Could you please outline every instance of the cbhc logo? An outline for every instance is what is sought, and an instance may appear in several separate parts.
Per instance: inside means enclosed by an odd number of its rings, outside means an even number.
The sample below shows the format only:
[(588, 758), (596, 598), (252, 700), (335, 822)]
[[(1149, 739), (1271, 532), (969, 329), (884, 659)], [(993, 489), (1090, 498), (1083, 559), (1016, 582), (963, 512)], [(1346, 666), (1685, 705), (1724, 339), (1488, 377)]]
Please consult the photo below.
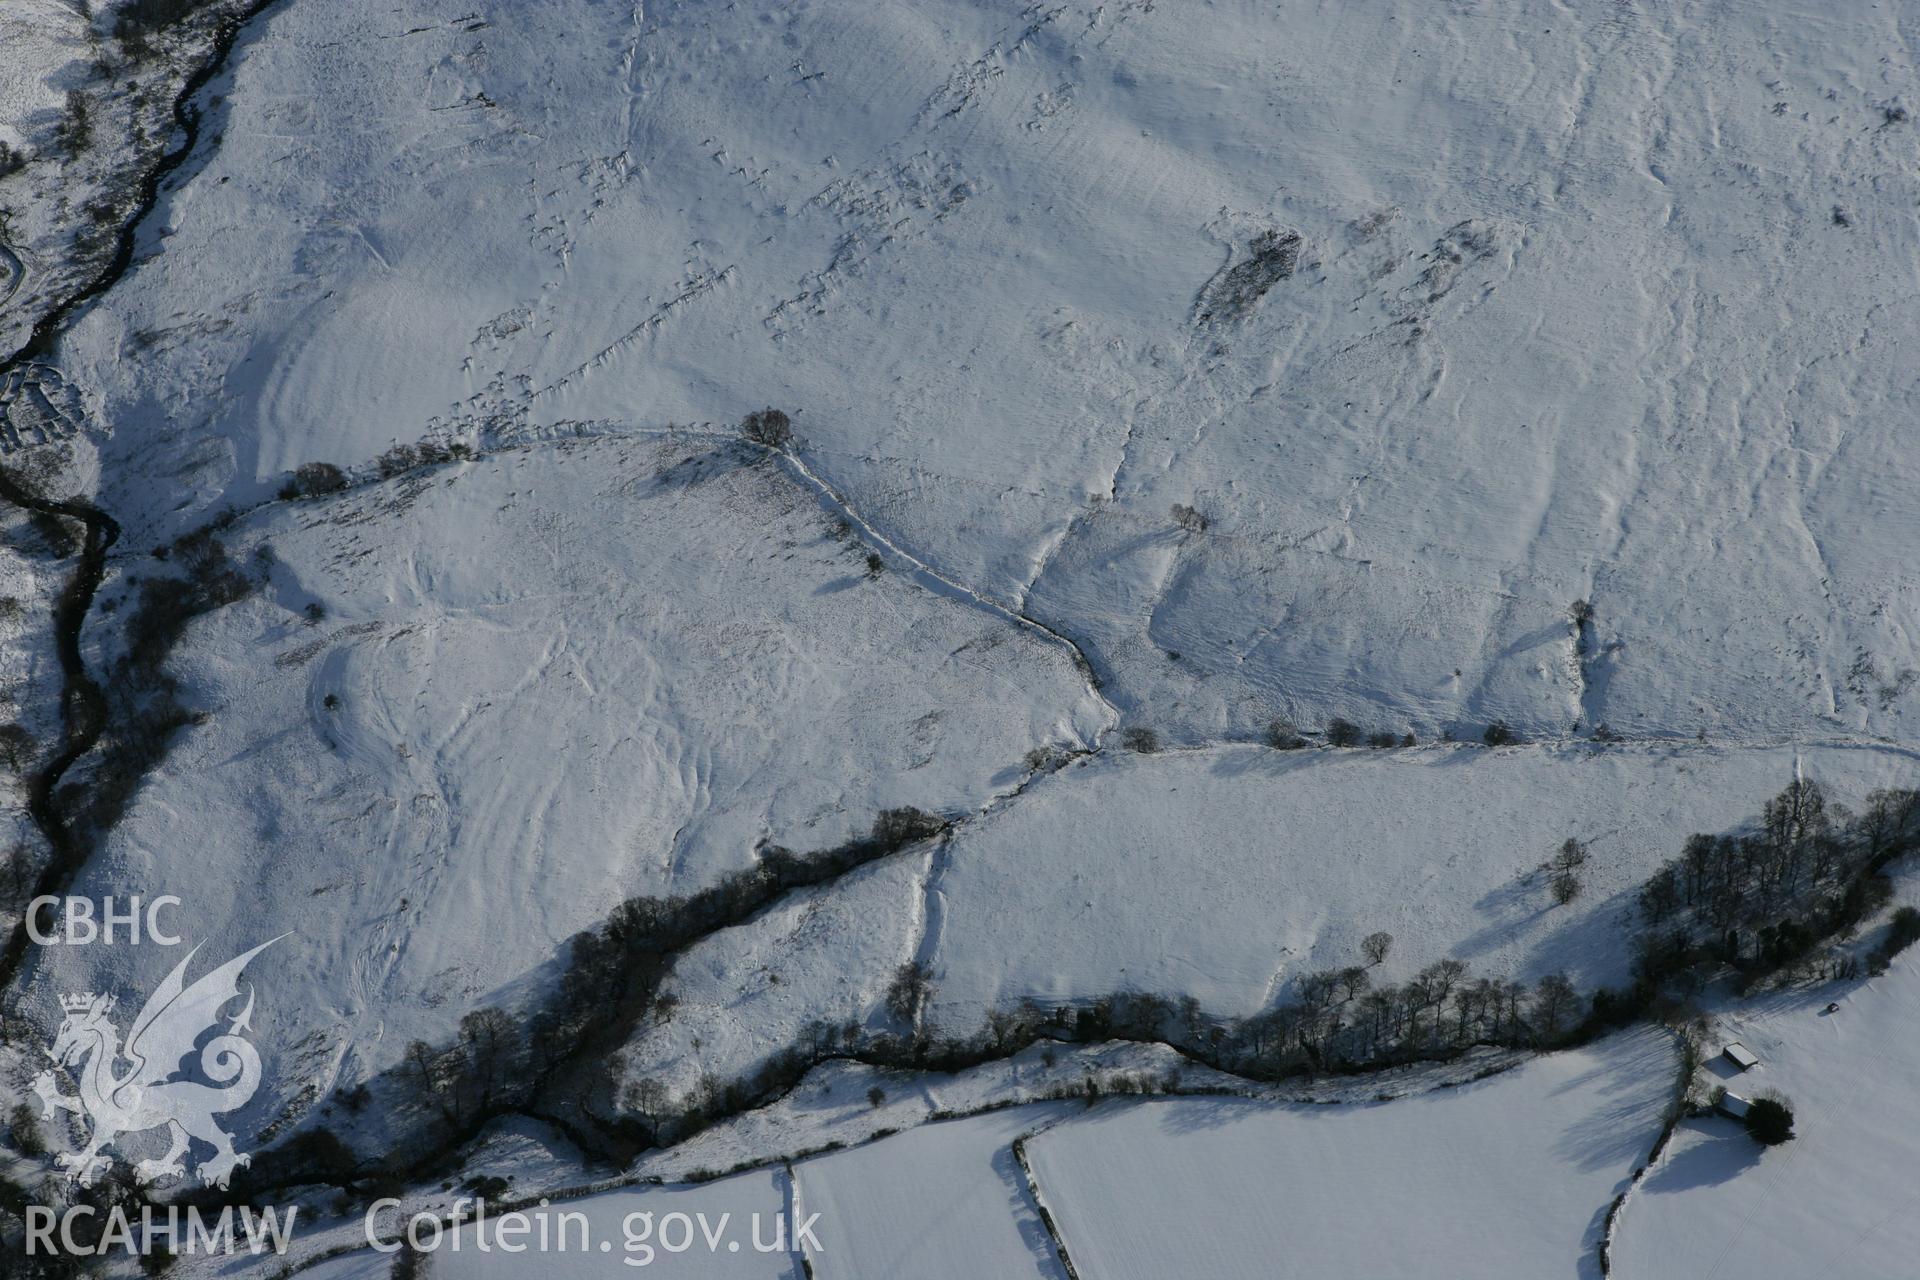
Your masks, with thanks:
[[(118, 943), (140, 944), (144, 927), (145, 940), (165, 946), (179, 945), (182, 937), (163, 931), (160, 921), (160, 908), (180, 906), (180, 898), (164, 894), (145, 903), (138, 894), (127, 900), (124, 908), (117, 908), (115, 897), (101, 899), (97, 914), (94, 900), (45, 895), (34, 898), (27, 909), (27, 932), (32, 941), (40, 945), (114, 945)], [(59, 912), (47, 912), (53, 929), (50, 933), (42, 929), (42, 907), (63, 907)]]

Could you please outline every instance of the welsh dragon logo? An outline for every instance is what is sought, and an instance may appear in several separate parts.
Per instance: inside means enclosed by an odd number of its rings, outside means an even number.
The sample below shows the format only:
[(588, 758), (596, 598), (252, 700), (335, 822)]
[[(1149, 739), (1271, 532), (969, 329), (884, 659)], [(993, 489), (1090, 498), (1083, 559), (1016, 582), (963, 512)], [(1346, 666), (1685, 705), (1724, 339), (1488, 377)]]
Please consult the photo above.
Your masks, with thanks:
[[(254, 1003), (252, 990), (225, 1032), (199, 1044), (206, 1032), (217, 1029), (224, 1006), (239, 997), (238, 979), (246, 964), (278, 938), (248, 951), (186, 986), (185, 973), (198, 945), (178, 964), (147, 1000), (132, 1025), (123, 1049), (118, 1031), (108, 1017), (116, 1001), (110, 996), (81, 993), (61, 997), (65, 1018), (48, 1056), (78, 1079), (78, 1095), (59, 1094), (53, 1071), (42, 1072), (32, 1084), (48, 1117), (62, 1109), (90, 1119), (93, 1131), (83, 1151), (60, 1153), (56, 1162), (81, 1185), (91, 1185), (97, 1171), (113, 1162), (102, 1151), (123, 1137), (165, 1125), (171, 1146), (162, 1158), (138, 1161), (134, 1172), (142, 1184), (183, 1176), (193, 1138), (213, 1147), (215, 1155), (196, 1166), (201, 1181), (226, 1189), (234, 1168), (250, 1164), (250, 1156), (234, 1149), (232, 1136), (215, 1123), (214, 1114), (233, 1111), (249, 1102), (261, 1081), (261, 1059), (246, 1038)], [(215, 1085), (177, 1078), (187, 1071), (182, 1061), (198, 1046), (198, 1070)]]

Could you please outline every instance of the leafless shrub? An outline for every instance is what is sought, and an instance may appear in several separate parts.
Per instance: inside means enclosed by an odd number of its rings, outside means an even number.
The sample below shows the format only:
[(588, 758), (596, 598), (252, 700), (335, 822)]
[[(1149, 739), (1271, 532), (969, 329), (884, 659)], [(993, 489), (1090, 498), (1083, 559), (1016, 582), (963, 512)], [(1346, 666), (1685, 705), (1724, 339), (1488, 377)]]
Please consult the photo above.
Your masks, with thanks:
[(1264, 734), (1264, 742), (1271, 748), (1277, 750), (1296, 750), (1304, 748), (1308, 745), (1307, 740), (1298, 733), (1290, 722), (1279, 718), (1269, 723)]
[(339, 467), (331, 463), (314, 462), (301, 465), (295, 471), (290, 485), (281, 491), (283, 497), (312, 497), (338, 492), (347, 486), (347, 477)]
[(773, 450), (786, 450), (790, 446), (793, 436), (790, 419), (786, 413), (778, 409), (769, 408), (747, 414), (740, 424), (741, 433), (747, 440)]

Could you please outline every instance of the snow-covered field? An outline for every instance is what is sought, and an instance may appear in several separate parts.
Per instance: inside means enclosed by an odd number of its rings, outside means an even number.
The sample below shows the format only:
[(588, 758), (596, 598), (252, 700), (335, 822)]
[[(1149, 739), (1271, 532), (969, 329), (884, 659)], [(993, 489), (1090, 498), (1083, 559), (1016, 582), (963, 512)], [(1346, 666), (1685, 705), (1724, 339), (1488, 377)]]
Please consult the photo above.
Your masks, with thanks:
[(865, 1280), (870, 1277), (914, 1277), (918, 1280), (973, 1280), (982, 1276), (1063, 1280), (1065, 1275), (1010, 1147), (1016, 1138), (1046, 1129), (1079, 1109), (1074, 1103), (1015, 1109), (921, 1128), (861, 1148), (797, 1164), (794, 1176), (807, 1211), (821, 1214), (822, 1249), (810, 1257), (818, 1280)]
[(1040, 1191), (1083, 1280), (1152, 1280), (1177, 1274), (1251, 1280), (1272, 1275), (1533, 1277), (1590, 1275), (1604, 1211), (1651, 1146), (1672, 1091), (1674, 1057), (1666, 1037), (1644, 1030), (1540, 1060), (1487, 1080), (1378, 1106), (1280, 1109), (1231, 1099), (1197, 1099), (1107, 1108), (1044, 1132), (1026, 1148)]
[[(1848, 806), (1920, 778), (1920, 455), (1912, 447), (1920, 157), (1913, 9), (1879, 0), (1563, 4), (914, 0), (730, 6), (701, 0), (279, 0), (248, 23), (198, 102), (199, 145), (159, 187), (126, 275), (84, 297), (174, 131), (170, 100), (240, 2), (20, 0), (0, 14), (0, 141), (29, 164), (0, 178), (0, 353), (62, 300), (83, 303), (51, 349), (0, 370), (0, 452), (106, 508), (125, 529), (81, 640), (97, 675), (140, 644), (140, 581), (189, 571), (159, 550), (209, 523), (256, 591), (193, 622), (164, 667), (192, 713), (71, 886), (90, 899), (173, 893), (209, 964), (286, 933), (252, 973), (266, 1084), (232, 1124), (249, 1147), (324, 1118), (369, 1156), (390, 1120), (416, 1138), (436, 1121), (389, 1080), (358, 1122), (342, 1094), (485, 1006), (540, 1012), (577, 936), (635, 894), (684, 899), (782, 849), (838, 848), (902, 805), (953, 821), (947, 834), (736, 916), (665, 961), (661, 988), (608, 993), (606, 1053), (561, 1079), (622, 1086), (578, 1112), (632, 1175), (678, 1181), (788, 1159), (708, 1184), (607, 1192), (590, 1214), (822, 1207), (818, 1278), (1055, 1274), (1054, 1246), (1012, 1146), (1017, 1135), (1081, 1277), (1587, 1274), (1602, 1212), (1644, 1152), (1671, 1082), (1666, 1039), (1646, 1029), (1387, 1105), (1283, 1107), (1285, 1097), (1401, 1094), (1403, 1075), (1252, 1088), (1149, 1045), (1038, 1046), (948, 1077), (833, 1061), (667, 1150), (637, 1151), (640, 1105), (724, 1089), (796, 1043), (855, 1032), (965, 1037), (1011, 1007), (1148, 991), (1223, 1018), (1272, 1009), (1302, 972), (1360, 963), (1365, 934), (1392, 933), (1383, 981), (1447, 956), (1517, 981), (1565, 971), (1583, 992), (1627, 979), (1636, 890), (1692, 833), (1737, 831), (1796, 775)], [(1801, 1140), (1762, 1157), (1713, 1121), (1688, 1122), (1621, 1217), (1617, 1274), (1899, 1274), (1910, 1122), (1911, 961), (1820, 1018), (1809, 995), (1721, 1009), (1804, 1107)], [(30, 949), (0, 1055), (0, 1116), (26, 1094), (64, 991), (117, 992), (127, 1013), (180, 957), (168, 947)], [(62, 692), (46, 625), (71, 563), (37, 555), (18, 521), (0, 528), (0, 714), (51, 746)], [(590, 1135), (518, 1114), (450, 1144), (410, 1206), (481, 1170), (547, 1189), (584, 1182)], [(1105, 1104), (1081, 1114), (1039, 1099), (1092, 1078), (1166, 1078), (1260, 1096)], [(1336, 715), (1418, 747), (1280, 752), (1256, 744), (1276, 720), (1318, 737)], [(1539, 866), (1570, 837), (1591, 848), (1578, 898), (1556, 906)], [(734, 423), (765, 405), (793, 415), (790, 451), (741, 444)], [(289, 473), (316, 462), (347, 469), (347, 491), (284, 501)], [(82, 831), (100, 796), (96, 751), (56, 797)], [(376, 480), (383, 452), (427, 439), (461, 457)], [(905, 964), (924, 965), (932, 996), (916, 1026), (886, 996)], [(792, 1252), (700, 1259), (716, 1275), (795, 1275)], [(436, 1276), (526, 1275), (519, 1256), (437, 1259)], [(540, 1274), (628, 1274), (619, 1255), (540, 1259)], [(0, 839), (26, 823), (22, 771), (0, 781)], [(384, 1258), (328, 1261), (327, 1280), (386, 1274)], [(134, 12), (166, 28), (144, 51), (118, 28)], [(1420, 1078), (1512, 1065), (1487, 1049)], [(138, 671), (115, 716), (164, 683)], [(1477, 745), (1503, 719), (1519, 743)]]
[[(636, 1187), (553, 1203), (543, 1213), (582, 1213), (591, 1241), (613, 1240), (611, 1258), (596, 1248), (539, 1253), (540, 1274), (572, 1278), (633, 1273), (621, 1257), (630, 1214), (650, 1212), (656, 1234), (670, 1213), (728, 1215), (742, 1249), (696, 1247), (652, 1262), (671, 1274), (747, 1276), (794, 1274), (750, 1250), (751, 1214), (762, 1214), (762, 1238), (771, 1240), (773, 1214), (812, 1224), (806, 1258), (820, 1280), (1060, 1278), (1065, 1272), (1040, 1210), (1044, 1205), (1082, 1280), (1155, 1280), (1174, 1275), (1270, 1276), (1277, 1261), (1305, 1275), (1475, 1275), (1497, 1280), (1590, 1274), (1604, 1211), (1649, 1149), (1673, 1089), (1675, 1058), (1668, 1036), (1644, 1029), (1496, 1074), (1384, 1103), (1356, 1100), (1315, 1106), (1213, 1097), (1032, 1104), (879, 1136), (864, 1145), (693, 1186)], [(444, 1244), (433, 1256), (433, 1275), (459, 1280), (526, 1275), (528, 1262), (476, 1251), (469, 1229), (457, 1254)], [(385, 1275), (386, 1260), (365, 1251), (323, 1263), (308, 1274), (347, 1280)], [(444, 1213), (457, 1197), (444, 1192), (432, 1199)], [(1013, 1150), (1024, 1139), (1025, 1167)]]
[[(1904, 9), (1860, 0), (1828, 6), (1604, 5), (1565, 10), (1230, 3), (1021, 6), (1009, 3), (610, 6), (551, 0), (538, 5), (286, 4), (263, 16), (236, 55), (221, 146), (157, 212), (147, 238), (167, 245), (76, 328), (64, 356), (106, 420), (109, 503), (137, 526), (170, 525), (264, 492), (299, 462), (359, 462), (436, 424), (456, 432), (570, 421), (727, 421), (770, 401), (796, 412), (810, 457), (887, 530), (951, 573), (1087, 639), (1128, 712), (1181, 738), (1250, 733), (1278, 712), (1312, 727), (1332, 713), (1430, 733), (1504, 717), (1528, 731), (1731, 736), (1906, 732), (1915, 713), (1914, 464), (1901, 435), (1915, 408), (1898, 341), (1913, 315), (1919, 145)], [(1566, 610), (1579, 598), (1596, 612), (1582, 653)], [(1193, 504), (1212, 525), (1182, 534), (1168, 512)]]
[[(1047, 1104), (932, 1125), (852, 1150), (768, 1170), (756, 1170), (696, 1186), (635, 1187), (527, 1209), (533, 1230), (505, 1241), (531, 1247), (543, 1217), (553, 1242), (566, 1230), (570, 1247), (503, 1253), (498, 1220), (479, 1231), (469, 1227), (431, 1253), (431, 1275), (446, 1280), (517, 1280), (535, 1274), (575, 1280), (650, 1274), (722, 1278), (815, 1276), (820, 1280), (877, 1280), (882, 1277), (970, 1280), (1057, 1280), (1064, 1275), (1009, 1147), (1016, 1137), (1046, 1128), (1080, 1109), (1073, 1104)], [(302, 1274), (321, 1280), (386, 1280), (391, 1258), (365, 1249), (320, 1263)], [(376, 1223), (385, 1240), (396, 1237), (396, 1224), (383, 1218)], [(585, 1219), (562, 1227), (562, 1212)], [(803, 1241), (795, 1229), (804, 1223), (810, 1230)], [(784, 1239), (786, 1249), (759, 1248)]]
[[(1033, 784), (1020, 799), (963, 828), (937, 860), (928, 913), (935, 1018), (959, 1030), (978, 1026), (987, 1009), (1030, 997), (1052, 1004), (1127, 990), (1197, 998), (1209, 1012), (1238, 1015), (1260, 1011), (1300, 973), (1363, 963), (1361, 938), (1384, 929), (1397, 940), (1384, 971), (1396, 979), (1444, 956), (1462, 959), (1480, 973), (1527, 980), (1564, 969), (1583, 990), (1624, 982), (1632, 953), (1635, 891), (1695, 831), (1718, 833), (1749, 823), (1799, 769), (1856, 807), (1870, 790), (1911, 778), (1914, 761), (1905, 751), (1861, 749), (1725, 749), (1688, 747), (1501, 749), (1434, 747), (1406, 751), (1276, 752), (1254, 746), (1124, 756), (1076, 764)], [(1573, 903), (1556, 907), (1542, 865), (1568, 837), (1590, 843), (1583, 892)]]
[(1719, 1044), (1739, 1040), (1759, 1056), (1762, 1064), (1742, 1074), (1711, 1062), (1708, 1071), (1747, 1098), (1764, 1089), (1779, 1090), (1794, 1103), (1796, 1139), (1764, 1151), (1728, 1119), (1685, 1120), (1659, 1161), (1635, 1191), (1616, 1229), (1614, 1274), (1622, 1280), (1645, 1280), (1678, 1275), (1783, 1280), (1911, 1275), (1920, 1242), (1920, 1198), (1912, 1172), (1920, 1162), (1920, 961), (1909, 951), (1885, 975), (1855, 988), (1823, 987), (1760, 999), (1719, 1018)]
[[(924, 591), (896, 572), (872, 575), (811, 494), (772, 464), (723, 444), (646, 439), (585, 441), (506, 453), (321, 500), (273, 507), (243, 521), (230, 538), (233, 557), (266, 576), (256, 595), (197, 624), (177, 665), (188, 703), (211, 714), (181, 739), (77, 885), (79, 894), (180, 894), (188, 936), (219, 959), (287, 931), (295, 936), (261, 961), (276, 996), (256, 1024), (274, 1044), (281, 1101), (313, 1080), (327, 1087), (350, 1055), (354, 1079), (393, 1062), (411, 1037), (445, 1038), (468, 1009), (537, 995), (568, 938), (632, 894), (686, 895), (752, 863), (763, 840), (808, 853), (865, 833), (879, 810), (900, 805), (967, 814), (1014, 785), (1030, 747), (1090, 740), (1106, 714), (1061, 647), (979, 608)], [(54, 990), (150, 989), (178, 958), (168, 947), (45, 951), (28, 980), (51, 1009)], [(873, 907), (911, 930), (913, 894)]]

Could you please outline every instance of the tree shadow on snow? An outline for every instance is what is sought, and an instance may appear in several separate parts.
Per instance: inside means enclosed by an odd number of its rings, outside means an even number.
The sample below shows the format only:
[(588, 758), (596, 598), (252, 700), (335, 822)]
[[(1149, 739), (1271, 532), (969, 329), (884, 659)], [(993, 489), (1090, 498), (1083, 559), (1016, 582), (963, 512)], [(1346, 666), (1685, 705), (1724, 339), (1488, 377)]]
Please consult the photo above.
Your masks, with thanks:
[(1209, 768), (1209, 773), (1216, 777), (1235, 778), (1250, 776), (1273, 778), (1303, 768), (1336, 766), (1344, 757), (1330, 752), (1310, 749), (1278, 751), (1263, 747), (1219, 753)]
[(1218, 1098), (1182, 1098), (1153, 1103), (1159, 1110), (1158, 1119), (1161, 1128), (1170, 1133), (1194, 1133), (1223, 1128), (1264, 1109), (1279, 1109), (1283, 1106), (1250, 1099)]
[(1675, 1143), (1686, 1140), (1684, 1146), (1646, 1179), (1644, 1189), (1651, 1193), (1677, 1193), (1724, 1183), (1758, 1166), (1763, 1150), (1733, 1121), (1718, 1118), (1683, 1122), (1676, 1134)]
[(1542, 869), (1536, 866), (1521, 871), (1506, 882), (1487, 891), (1475, 903), (1475, 909), (1485, 916), (1508, 916), (1522, 912), (1530, 916), (1542, 915), (1551, 905)]
[(1567, 624), (1555, 623), (1540, 628), (1515, 640), (1498, 654), (1498, 658), (1513, 658), (1531, 650), (1551, 643), (1570, 644), (1571, 638)]
[(752, 465), (765, 457), (760, 451), (739, 442), (723, 442), (709, 445), (704, 442), (690, 440), (685, 442), (685, 454), (676, 461), (662, 464), (653, 475), (655, 492), (664, 492), (692, 488)]
[(1587, 1173), (1617, 1167), (1623, 1176), (1646, 1157), (1657, 1134), (1662, 1106), (1667, 1101), (1678, 1053), (1669, 1038), (1640, 1028), (1618, 1033), (1611, 1050), (1589, 1070), (1564, 1081), (1553, 1090), (1553, 1096), (1575, 1096), (1588, 1091), (1598, 1092), (1599, 1099), (1562, 1132), (1554, 1153)]
[(1626, 949), (1631, 930), (1621, 922), (1631, 920), (1638, 890), (1623, 890), (1584, 911), (1579, 900), (1567, 907), (1555, 906), (1541, 878), (1531, 871), (1486, 893), (1475, 904), (1476, 909), (1495, 918), (1483, 928), (1454, 946), (1451, 954), (1468, 962), (1518, 940), (1527, 939), (1529, 957), (1587, 958), (1620, 956)]
[(1009, 1146), (996, 1149), (991, 1162), (992, 1168), (1007, 1190), (1009, 1207), (1022, 1241), (1032, 1253), (1037, 1272), (1049, 1280), (1065, 1280), (1065, 1273), (1051, 1239), (1039, 1217), (1027, 1186), (1025, 1175)]

